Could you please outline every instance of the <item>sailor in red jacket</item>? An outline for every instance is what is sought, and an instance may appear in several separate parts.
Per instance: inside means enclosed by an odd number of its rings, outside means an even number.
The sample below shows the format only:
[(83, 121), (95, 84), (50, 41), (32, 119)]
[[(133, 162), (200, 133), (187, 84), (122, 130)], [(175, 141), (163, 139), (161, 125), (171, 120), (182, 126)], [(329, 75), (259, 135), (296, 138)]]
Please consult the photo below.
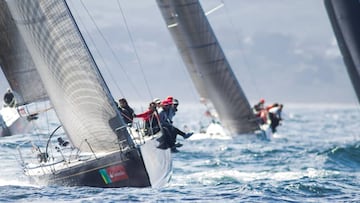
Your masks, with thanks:
[(155, 134), (160, 131), (159, 122), (159, 117), (157, 113), (156, 107), (156, 103), (155, 102), (151, 102), (149, 105), (148, 110), (140, 114), (136, 114), (135, 117), (140, 118), (142, 118), (145, 124), (145, 131), (146, 135), (150, 135)]

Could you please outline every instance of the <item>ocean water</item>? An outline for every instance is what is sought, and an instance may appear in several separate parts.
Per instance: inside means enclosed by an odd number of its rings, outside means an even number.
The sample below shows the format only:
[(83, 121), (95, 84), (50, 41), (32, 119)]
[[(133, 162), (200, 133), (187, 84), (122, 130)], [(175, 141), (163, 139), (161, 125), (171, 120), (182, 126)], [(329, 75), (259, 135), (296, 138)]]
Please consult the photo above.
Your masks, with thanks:
[[(184, 144), (179, 153), (173, 154), (173, 174), (169, 183), (161, 188), (121, 188), (109, 189), (85, 187), (66, 187), (52, 186), (40, 187), (29, 183), (27, 179), (22, 173), (19, 163), (17, 145), (26, 141), (28, 135), (18, 135), (0, 138), (0, 202), (360, 202), (360, 111), (358, 107), (350, 106), (294, 105), (284, 107), (284, 121), (273, 138), (269, 140), (251, 135), (233, 135), (233, 139), (223, 140), (211, 139), (189, 140), (178, 139)], [(180, 108), (174, 123), (180, 127), (186, 126), (196, 129), (202, 114), (201, 110), (188, 110)]]

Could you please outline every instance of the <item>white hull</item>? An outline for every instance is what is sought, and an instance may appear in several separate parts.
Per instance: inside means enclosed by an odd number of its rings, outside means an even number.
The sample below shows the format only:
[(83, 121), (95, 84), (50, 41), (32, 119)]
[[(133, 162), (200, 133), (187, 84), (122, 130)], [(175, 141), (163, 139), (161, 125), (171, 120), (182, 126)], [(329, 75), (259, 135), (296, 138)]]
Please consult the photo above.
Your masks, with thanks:
[[(217, 123), (210, 123), (208, 127), (204, 133), (196, 133), (192, 135), (189, 139), (190, 140), (210, 139), (216, 139), (225, 140), (232, 139), (232, 137), (231, 133), (227, 132), (227, 131), (221, 124)], [(255, 134), (267, 139), (269, 139), (273, 138), (273, 134), (270, 129), (269, 124), (265, 124), (260, 126), (260, 130), (256, 131), (255, 130)]]
[(272, 140), (271, 139), (273, 138), (273, 134), (270, 127), (270, 124), (262, 124), (264, 125), (260, 125), (260, 131), (254, 132), (258, 135), (266, 139)]
[(30, 124), (26, 117), (21, 117), (18, 112), (16, 108), (7, 107), (3, 107), (0, 111), (3, 120), (2, 125), (0, 129), (0, 137), (3, 136), (8, 136), (17, 134), (21, 134), (29, 130)]
[(219, 139), (223, 140), (232, 139), (232, 135), (231, 137), (230, 133), (226, 132), (225, 128), (223, 128), (221, 124), (217, 123), (210, 123), (205, 132), (203, 133), (195, 133), (188, 139), (191, 140), (210, 139)]
[(154, 188), (160, 187), (164, 185), (169, 182), (172, 174), (172, 160), (171, 153), (170, 149), (165, 149), (167, 150), (156, 148), (160, 144), (156, 140), (159, 136), (153, 137), (144, 144), (140, 146), (141, 153), (143, 158), (146, 169), (150, 179), (151, 185)]

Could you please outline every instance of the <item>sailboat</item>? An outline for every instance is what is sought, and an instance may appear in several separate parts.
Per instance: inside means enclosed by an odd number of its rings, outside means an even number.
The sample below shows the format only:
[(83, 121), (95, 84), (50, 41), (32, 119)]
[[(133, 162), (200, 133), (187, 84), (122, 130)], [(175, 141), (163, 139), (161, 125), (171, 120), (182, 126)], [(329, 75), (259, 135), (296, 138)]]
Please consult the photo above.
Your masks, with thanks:
[[(22, 72), (18, 73), (14, 79), (25, 92), (19, 92), (23, 97), (26, 93), (34, 97), (29, 102), (36, 102), (48, 99), (60, 123), (46, 138), (44, 143), (33, 143), (25, 143), (19, 149), (22, 166), (25, 173), (33, 183), (43, 185), (86, 186), (99, 187), (158, 187), (167, 183), (171, 177), (172, 165), (170, 149), (158, 149), (161, 132), (151, 136), (144, 136), (130, 131), (120, 114), (114, 99), (97, 66), (82, 36), (65, 0), (0, 0), (2, 10), (6, 12), (6, 25), (0, 29), (6, 31), (2, 38), (2, 43), (9, 43), (9, 47), (12, 51), (7, 57), (16, 56), (19, 64), (31, 62), (26, 72), (34, 72), (33, 76), (25, 80)], [(44, 94), (37, 95), (39, 86), (44, 88)], [(31, 153), (25, 150), (31, 148)], [(22, 40), (20, 44), (17, 44), (18, 40)], [(3, 70), (7, 71), (7, 65)], [(21, 68), (26, 68), (24, 64)]]
[(328, 0), (324, 1), (326, 8), (327, 12), (335, 34), (340, 50), (354, 89), (357, 96), (359, 103), (360, 101), (360, 25), (359, 21), (360, 17), (360, 2), (357, 0), (348, 0), (344, 1)]
[(216, 122), (211, 123), (206, 131), (206, 134), (221, 134), (228, 132), (228, 134), (266, 133), (261, 128), (243, 91), (225, 56), (225, 55), (198, 0), (157, 0), (158, 7), (160, 8), (162, 15), (184, 62), (192, 80), (201, 98), (212, 103), (215, 109), (219, 119), (221, 121), (221, 125)]
[[(10, 14), (4, 1), (0, 1), (0, 65), (7, 80), (11, 88), (6, 92), (10, 91), (14, 97), (12, 101), (8, 101), (7, 105), (5, 100), (0, 111), (0, 137), (24, 133), (28, 132), (31, 128), (29, 120), (33, 120), (36, 116), (35, 114), (31, 115), (26, 113), (28, 109), (24, 105), (33, 101), (35, 98), (40, 99), (45, 99), (47, 96), (41, 83), (36, 82), (39, 77), (34, 68), (34, 64), (27, 49), (14, 24), (10, 20)], [(33, 91), (34, 88), (38, 91)]]

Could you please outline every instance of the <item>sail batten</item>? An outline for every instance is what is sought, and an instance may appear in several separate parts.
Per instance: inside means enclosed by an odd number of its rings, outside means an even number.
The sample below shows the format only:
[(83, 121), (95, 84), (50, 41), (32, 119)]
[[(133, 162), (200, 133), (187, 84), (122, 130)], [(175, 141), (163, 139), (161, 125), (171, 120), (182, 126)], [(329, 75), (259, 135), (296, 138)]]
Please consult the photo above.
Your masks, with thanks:
[(157, 4), (160, 9), (164, 19), (175, 42), (196, 88), (201, 97), (211, 101), (215, 108), (223, 125), (233, 133), (241, 134), (254, 132), (260, 128), (256, 122), (249, 103), (228, 62), (200, 4), (199, 0), (157, 0)]
[(325, 6), (337, 40), (345, 64), (350, 78), (359, 102), (360, 102), (360, 20), (360, 2), (357, 0), (348, 0), (344, 1), (330, 0), (324, 0)]
[(102, 77), (100, 72), (97, 67), (64, 0), (34, 0), (30, 1), (22, 0), (8, 0), (7, 3), (11, 11), (11, 15), (19, 30), (33, 61), (56, 112), (59, 119), (62, 124), (67, 135), (74, 146), (85, 152), (111, 152), (119, 149), (119, 143), (124, 147), (132, 144), (128, 133), (125, 129), (118, 131), (115, 130), (125, 125), (119, 113), (109, 90)]

